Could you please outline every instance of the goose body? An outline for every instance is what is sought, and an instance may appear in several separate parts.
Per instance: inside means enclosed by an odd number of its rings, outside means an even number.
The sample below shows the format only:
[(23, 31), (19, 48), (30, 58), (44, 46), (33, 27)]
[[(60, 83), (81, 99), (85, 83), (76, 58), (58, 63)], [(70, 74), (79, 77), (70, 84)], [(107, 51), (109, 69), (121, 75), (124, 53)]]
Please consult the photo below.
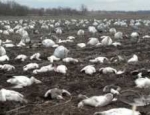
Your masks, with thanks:
[(26, 76), (12, 76), (14, 77), (9, 79), (8, 78), (7, 83), (10, 83), (16, 85), (12, 88), (21, 88), (32, 85), (34, 83), (38, 84), (42, 82), (41, 81), (36, 79), (36, 78), (33, 77), (29, 78)]
[(150, 88), (150, 79), (146, 77), (144, 78), (137, 78), (135, 81), (136, 87), (141, 88)]
[(96, 72), (96, 70), (94, 66), (95, 65), (90, 65), (86, 66), (82, 69), (81, 70), (82, 73), (84, 71), (86, 74), (91, 75)]
[(29, 71), (27, 70), (39, 68), (39, 65), (36, 63), (30, 63), (26, 65), (23, 67), (24, 72), (25, 71)]
[(44, 66), (39, 69), (37, 69), (33, 70), (33, 74), (36, 74), (46, 72), (53, 71), (54, 69), (54, 68), (51, 63), (50, 65)]
[(42, 45), (45, 47), (52, 47), (56, 45), (54, 41), (50, 39), (45, 39), (42, 41)]
[(66, 91), (68, 90), (62, 89), (54, 88), (49, 90), (45, 93), (44, 97), (46, 98), (50, 96), (52, 99), (59, 99), (57, 100), (61, 99), (65, 99), (63, 97), (63, 94), (65, 94), (69, 96), (71, 95), (70, 92)]
[(0, 56), (0, 62), (9, 61), (9, 57), (6, 55), (2, 55), (4, 56)]
[(141, 115), (140, 112), (136, 111), (133, 112), (133, 110), (125, 108), (113, 108), (115, 109), (106, 110), (108, 111), (99, 112), (95, 112), (94, 115)]
[(112, 102), (113, 98), (113, 94), (109, 93), (101, 96), (93, 96), (89, 98), (85, 99), (80, 102), (79, 101), (78, 108), (84, 107), (82, 106), (87, 105), (95, 107), (99, 107), (100, 105), (100, 107), (105, 106)]
[(30, 60), (36, 59), (36, 60), (40, 61), (41, 59), (40, 58), (41, 54), (40, 53), (37, 53), (33, 54), (31, 57), (30, 55)]
[(82, 48), (86, 47), (86, 44), (85, 43), (79, 43), (76, 45), (80, 48)]
[(1, 66), (0, 69), (4, 70), (9, 71), (15, 70), (15, 67), (13, 65), (7, 64), (5, 64)]
[(2, 45), (2, 41), (0, 39), (0, 56), (2, 56), (6, 55), (6, 51), (4, 47)]
[(24, 98), (24, 96), (18, 92), (12, 90), (2, 89), (0, 91), (0, 101), (4, 102), (7, 101), (12, 101), (23, 102), (27, 102)]
[(105, 46), (107, 45), (111, 45), (113, 41), (112, 40), (109, 36), (106, 36), (102, 39), (101, 44)]
[(99, 42), (98, 38), (89, 38), (89, 40), (87, 44), (89, 45), (93, 45), (93, 46), (99, 43)]
[(104, 57), (97, 57), (97, 58), (89, 60), (91, 63), (104, 63), (104, 61), (108, 61), (108, 58)]
[(134, 63), (138, 62), (138, 56), (134, 54), (132, 58), (131, 58), (126, 62), (130, 63)]
[(63, 62), (70, 63), (70, 62), (77, 63), (78, 61), (78, 60), (71, 57), (66, 57), (68, 58), (64, 58), (63, 61)]
[(53, 55), (47, 58), (52, 64), (54, 61), (59, 61), (61, 59), (56, 57), (56, 56)]
[(21, 60), (22, 62), (26, 60), (27, 58), (27, 56), (23, 54), (18, 55), (15, 59), (16, 60)]
[(64, 65), (60, 65), (58, 66), (53, 70), (59, 73), (66, 74), (67, 72), (67, 67)]

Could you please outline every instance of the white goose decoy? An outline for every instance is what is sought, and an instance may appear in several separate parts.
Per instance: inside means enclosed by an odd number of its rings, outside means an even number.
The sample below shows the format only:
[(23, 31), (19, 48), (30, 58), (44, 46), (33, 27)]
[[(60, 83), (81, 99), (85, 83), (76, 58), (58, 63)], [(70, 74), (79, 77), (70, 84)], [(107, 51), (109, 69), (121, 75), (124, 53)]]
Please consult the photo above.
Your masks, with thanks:
[(119, 40), (120, 39), (124, 38), (123, 37), (123, 33), (121, 32), (117, 32), (114, 34), (114, 38)]
[(5, 65), (0, 66), (0, 69), (4, 70), (9, 71), (15, 70), (15, 67), (13, 65), (7, 64), (3, 64)]
[(78, 108), (80, 108), (84, 106), (85, 105), (87, 105), (95, 107), (99, 107), (100, 105), (100, 107), (105, 106), (112, 102), (113, 98), (113, 94), (109, 93), (104, 95), (98, 96), (93, 96), (89, 98), (85, 99), (78, 103)]
[(30, 60), (36, 59), (36, 60), (40, 61), (41, 59), (40, 58), (41, 54), (40, 53), (37, 53), (33, 54), (31, 57), (30, 55)]
[(108, 74), (113, 73), (119, 75), (124, 73), (124, 71), (118, 71), (115, 69), (111, 67), (103, 67), (105, 68), (101, 68), (99, 69), (100, 73), (104, 74)]
[(132, 58), (131, 58), (126, 62), (130, 63), (134, 63), (138, 62), (138, 56), (134, 54)]
[(141, 88), (150, 88), (150, 79), (146, 77), (144, 78), (137, 78), (135, 81), (136, 87)]
[(54, 51), (53, 55), (57, 57), (58, 58), (63, 58), (67, 57), (69, 51), (66, 47), (62, 46), (58, 46)]
[(140, 112), (129, 109), (125, 108), (113, 108), (115, 109), (106, 110), (108, 111), (99, 112), (95, 112), (94, 115), (141, 115)]
[(0, 56), (2, 56), (6, 55), (6, 51), (4, 47), (2, 45), (2, 40), (0, 40)]
[(68, 36), (67, 39), (72, 40), (76, 39), (75, 38), (74, 36)]
[(104, 61), (109, 61), (108, 58), (104, 57), (97, 57), (97, 58), (89, 60), (91, 63), (104, 63)]
[(55, 44), (55, 42), (53, 40), (49, 39), (45, 39), (42, 41), (42, 45), (45, 47), (55, 47), (59, 45)]
[(63, 94), (65, 94), (69, 96), (71, 96), (71, 93), (64, 89), (62, 89), (54, 88), (49, 90), (45, 93), (44, 97), (46, 98), (50, 97), (52, 99), (56, 99), (61, 100), (59, 99), (64, 99), (63, 96)]
[(83, 32), (85, 31), (81, 29), (77, 31), (77, 35), (79, 36), (83, 36), (85, 32)]
[(0, 62), (9, 61), (9, 57), (6, 55), (2, 55), (4, 56), (0, 56)]
[(0, 90), (0, 101), (4, 102), (7, 101), (15, 101), (23, 103), (22, 102), (28, 103), (27, 102), (27, 100), (23, 98), (25, 97), (24, 96), (18, 92), (12, 90), (8, 90), (3, 88), (3, 89)]
[(36, 74), (46, 72), (53, 71), (54, 69), (54, 68), (51, 63), (50, 65), (44, 66), (39, 69), (37, 69), (33, 70), (33, 74)]
[(81, 68), (81, 72), (85, 72), (86, 74), (91, 75), (94, 73), (96, 73), (96, 69), (95, 69), (94, 65), (87, 65), (89, 66), (85, 66), (82, 70)]
[(70, 62), (74, 63), (78, 63), (79, 62), (78, 59), (75, 59), (71, 57), (66, 57), (68, 58), (64, 58), (63, 61), (63, 62), (70, 63)]
[(16, 60), (21, 60), (22, 62), (26, 60), (27, 58), (27, 56), (23, 54), (18, 55), (15, 59)]
[(121, 43), (119, 42), (113, 42), (112, 45), (116, 47), (119, 46), (121, 46)]
[(23, 67), (24, 72), (25, 71), (29, 71), (27, 70), (39, 68), (39, 65), (36, 63), (30, 63), (26, 65)]
[(36, 79), (36, 78), (33, 77), (29, 78), (26, 76), (12, 76), (14, 77), (9, 79), (8, 78), (7, 83), (10, 83), (16, 85), (12, 88), (21, 88), (32, 85), (33, 83), (38, 84), (43, 83), (41, 81)]
[(99, 43), (99, 42), (98, 38), (89, 38), (89, 40), (87, 44), (89, 45), (93, 45), (93, 46)]
[(67, 67), (64, 65), (61, 65), (57, 66), (55, 69), (54, 67), (54, 71), (59, 73), (66, 74), (67, 72)]
[(56, 57), (57, 56), (52, 55), (52, 56), (46, 58), (52, 63), (55, 61), (59, 61), (61, 59)]
[(101, 45), (108, 46), (106, 45), (111, 45), (113, 41), (112, 40), (109, 36), (104, 36), (101, 42)]
[(20, 41), (17, 45), (17, 47), (22, 47), (27, 45), (24, 43), (24, 42)]
[(79, 43), (78, 42), (77, 47), (82, 48), (86, 47), (86, 44), (84, 43)]
[(138, 38), (139, 36), (140, 35), (136, 32), (132, 32), (131, 34), (131, 38)]

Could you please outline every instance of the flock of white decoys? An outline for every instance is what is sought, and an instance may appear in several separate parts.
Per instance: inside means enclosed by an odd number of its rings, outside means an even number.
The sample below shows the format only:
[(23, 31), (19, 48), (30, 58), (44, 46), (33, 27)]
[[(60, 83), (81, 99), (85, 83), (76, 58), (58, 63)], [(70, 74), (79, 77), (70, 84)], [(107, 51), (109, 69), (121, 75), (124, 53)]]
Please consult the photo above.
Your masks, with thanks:
[[(70, 57), (71, 50), (66, 47), (65, 48), (65, 44), (73, 43), (75, 41), (78, 50), (82, 50), (88, 47), (102, 48), (107, 47), (115, 47), (122, 46), (124, 43), (121, 41), (124, 39), (125, 33), (119, 31), (114, 27), (123, 27), (125, 28), (130, 27), (134, 28), (135, 27), (139, 28), (141, 25), (148, 26), (150, 25), (150, 20), (129, 20), (129, 24), (127, 20), (117, 20), (111, 19), (97, 20), (95, 19), (91, 21), (86, 19), (80, 20), (72, 19), (70, 20), (35, 20), (31, 20), (30, 23), (26, 23), (27, 21), (22, 20), (14, 21), (15, 26), (13, 28), (11, 25), (12, 21), (4, 20), (5, 21), (0, 21), (0, 25), (4, 28), (0, 30), (0, 35), (5, 36), (10, 36), (10, 39), (5, 40), (7, 41), (0, 40), (0, 62), (3, 63), (0, 67), (0, 70), (8, 71), (13, 71), (17, 68), (14, 65), (8, 64), (10, 60), (13, 60), (7, 51), (12, 47), (27, 48), (29, 51), (29, 45), (38, 47), (42, 46), (46, 48), (54, 48), (53, 54), (46, 58), (50, 63), (41, 67), (40, 62), (44, 61), (41, 59), (42, 55), (39, 51), (31, 55), (24, 55), (27, 53), (22, 54), (18, 54), (14, 60), (20, 60), (21, 63), (23, 63), (27, 60), (32, 62), (23, 66), (22, 69), (23, 72), (31, 72), (31, 77), (24, 75), (15, 75), (11, 78), (7, 79), (7, 83), (14, 85), (8, 89), (2, 88), (0, 90), (0, 102), (11, 101), (17, 101), (23, 103), (23, 102), (27, 103), (28, 101), (23, 95), (15, 90), (15, 88), (23, 88), (29, 86), (33, 84), (42, 84), (42, 82), (33, 76), (39, 74), (47, 72), (56, 72), (66, 75), (70, 68), (65, 65), (67, 63), (76, 64), (80, 63), (80, 57), (76, 58)], [(137, 64), (139, 61), (138, 54), (131, 54), (130, 57), (125, 59), (122, 55), (118, 55), (117, 59), (109, 58), (102, 55), (96, 56), (89, 59), (89, 65), (85, 65), (81, 67), (79, 72), (85, 72), (81, 74), (86, 74), (91, 76), (96, 73), (108, 75), (107, 74), (121, 75), (127, 72), (124, 68), (124, 70), (108, 66), (97, 68), (96, 65), (101, 64), (109, 63), (110, 64), (114, 62), (119, 62), (123, 61), (127, 64)], [(95, 107), (100, 107), (109, 105), (110, 103), (114, 103), (119, 100), (114, 96), (116, 95), (120, 96), (121, 88), (108, 87), (104, 87), (103, 92), (106, 94), (97, 96), (94, 95), (90, 97), (84, 96), (77, 106), (80, 109), (87, 105)], [(36, 23), (40, 24), (42, 29), (46, 31), (54, 30), (56, 36), (58, 36), (55, 40), (48, 37), (42, 36), (37, 44), (33, 42), (27, 30), (36, 30), (35, 33), (37, 34), (41, 33), (36, 28)], [(140, 112), (135, 110), (134, 113), (131, 109), (119, 107), (121, 108), (113, 108), (109, 110), (100, 112), (95, 112), (94, 115), (140, 115)], [(64, 93), (69, 96), (72, 96), (70, 92), (64, 89), (53, 88), (45, 92), (44, 98), (51, 97), (51, 99), (64, 99), (63, 95)], [(143, 74), (139, 72), (137, 78), (134, 82), (136, 87), (141, 88), (150, 88), (150, 78), (141, 76)], [(64, 26), (70, 27), (74, 26), (80, 28), (76, 32), (77, 36), (68, 36), (65, 40), (59, 38), (63, 33), (65, 31)], [(140, 38), (140, 34), (134, 30), (128, 37), (132, 41), (137, 41), (133, 43), (138, 43), (142, 39), (149, 39), (150, 37), (148, 34)], [(12, 40), (10, 34), (15, 34), (20, 35), (20, 43), (14, 43), (13, 38)], [(87, 43), (82, 42), (78, 42), (78, 38), (79, 39), (85, 38), (86, 32), (92, 36), (86, 39)], [(95, 36), (100, 32), (107, 32), (112, 36), (112, 38), (108, 35), (104, 35), (99, 38)], [(146, 98), (145, 105), (148, 105), (150, 102), (150, 98)], [(54, 62), (62, 61), (62, 64), (56, 66)], [(139, 101), (135, 101), (133, 105), (138, 106)], [(33, 62), (31, 61), (36, 59), (37, 63)]]

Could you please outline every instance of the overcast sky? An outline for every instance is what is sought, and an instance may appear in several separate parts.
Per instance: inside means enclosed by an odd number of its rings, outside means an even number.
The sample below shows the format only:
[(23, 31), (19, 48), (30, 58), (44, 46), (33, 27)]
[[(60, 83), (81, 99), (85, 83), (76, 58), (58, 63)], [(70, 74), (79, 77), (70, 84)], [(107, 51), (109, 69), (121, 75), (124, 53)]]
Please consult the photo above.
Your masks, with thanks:
[(88, 8), (88, 9), (93, 10), (123, 10), (127, 11), (131, 10), (129, 11), (142, 10), (150, 10), (150, 0), (13, 0), (21, 4), (26, 5), (30, 7), (40, 8), (42, 7), (47, 8), (51, 7), (49, 8), (59, 7), (59, 6), (63, 7), (67, 7), (79, 9), (81, 5), (81, 4), (85, 4)]

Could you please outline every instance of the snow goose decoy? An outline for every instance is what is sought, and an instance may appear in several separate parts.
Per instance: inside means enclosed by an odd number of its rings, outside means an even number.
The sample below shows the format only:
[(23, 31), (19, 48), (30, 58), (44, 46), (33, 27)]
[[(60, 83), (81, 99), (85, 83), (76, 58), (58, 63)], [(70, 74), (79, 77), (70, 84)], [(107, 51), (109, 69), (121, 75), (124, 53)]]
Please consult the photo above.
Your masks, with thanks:
[(24, 96), (18, 92), (12, 90), (2, 89), (0, 91), (0, 101), (4, 102), (7, 101), (15, 101), (23, 103), (23, 102), (27, 103), (27, 101), (28, 100), (24, 99)]
[(67, 72), (67, 67), (64, 65), (61, 65), (57, 66), (55, 69), (54, 67), (54, 71), (59, 73), (66, 74)]
[(113, 108), (115, 109), (106, 110), (108, 111), (99, 112), (95, 112), (94, 115), (141, 115), (140, 112), (131, 110), (132, 109), (122, 108)]
[(4, 70), (9, 71), (15, 70), (15, 67), (13, 65), (7, 64), (5, 64), (1, 66), (0, 69)]
[(61, 59), (56, 57), (57, 56), (52, 55), (52, 56), (46, 58), (52, 63), (55, 61), (59, 61)]
[(4, 56), (0, 56), (0, 62), (9, 61), (9, 57), (6, 55), (2, 55)]
[(96, 69), (95, 69), (94, 65), (87, 65), (89, 66), (85, 66), (82, 70), (81, 68), (81, 72), (85, 72), (86, 74), (91, 75), (94, 73), (96, 73)]
[(44, 97), (47, 98), (61, 100), (59, 99), (64, 99), (63, 96), (64, 95), (71, 96), (71, 93), (64, 89), (63, 89), (54, 88), (49, 90), (45, 93)]
[(105, 63), (103, 62), (108, 61), (108, 58), (104, 57), (97, 57), (97, 58), (89, 60), (91, 63)]
[(57, 47), (54, 51), (54, 53), (52, 54), (58, 58), (62, 58), (62, 59), (66, 57), (67, 57), (69, 51), (66, 47), (62, 46)]
[(77, 47), (82, 48), (86, 47), (86, 44), (84, 43), (79, 43), (78, 42)]
[(22, 62), (26, 60), (27, 58), (27, 56), (23, 54), (18, 55), (15, 59), (16, 60), (21, 60)]
[(134, 54), (133, 57), (128, 60), (127, 63), (131, 63), (129, 64), (133, 63), (137, 63), (138, 61), (138, 56)]
[(36, 63), (30, 63), (26, 65), (23, 67), (24, 72), (25, 71), (29, 71), (27, 70), (39, 68), (39, 65)]
[(89, 40), (87, 44), (88, 45), (92, 45), (93, 46), (99, 43), (99, 42), (98, 38), (89, 38)]
[(75, 59), (71, 57), (66, 57), (68, 58), (64, 58), (63, 61), (63, 62), (70, 63), (78, 63), (79, 62), (78, 59)]
[(105, 46), (110, 45), (111, 45), (113, 41), (112, 40), (109, 36), (105, 36), (102, 38), (101, 45)]
[(85, 105), (87, 105), (95, 107), (99, 107), (100, 105), (100, 107), (105, 106), (112, 102), (113, 98), (113, 94), (109, 93), (101, 96), (93, 96), (89, 98), (85, 99), (78, 103), (78, 108), (80, 108), (84, 106)]
[(144, 78), (137, 78), (135, 81), (136, 87), (141, 88), (150, 88), (150, 79), (146, 77)]
[(35, 60), (41, 61), (40, 56), (42, 55), (40, 53), (37, 53), (33, 54), (31, 57), (30, 55), (30, 60), (37, 59)]
[(54, 68), (51, 63), (50, 65), (44, 66), (39, 69), (37, 69), (33, 70), (33, 74), (36, 74), (46, 72), (53, 71), (54, 69)]
[(118, 71), (115, 69), (111, 67), (103, 67), (105, 68), (101, 68), (99, 69), (100, 73), (104, 74), (108, 74), (113, 73), (119, 75), (124, 73), (124, 71)]
[(110, 93), (118, 95), (121, 94), (118, 92), (122, 89), (118, 86), (116, 86), (112, 84), (113, 85), (108, 85), (103, 88), (103, 92), (107, 93), (111, 92)]
[(38, 84), (43, 83), (39, 80), (38, 80), (34, 77), (29, 78), (26, 76), (12, 76), (14, 77), (9, 79), (8, 78), (7, 83), (10, 83), (16, 85), (12, 88), (21, 88), (32, 85), (33, 83)]
[(2, 40), (0, 40), (0, 56), (2, 56), (6, 55), (6, 51), (4, 47), (2, 45)]

